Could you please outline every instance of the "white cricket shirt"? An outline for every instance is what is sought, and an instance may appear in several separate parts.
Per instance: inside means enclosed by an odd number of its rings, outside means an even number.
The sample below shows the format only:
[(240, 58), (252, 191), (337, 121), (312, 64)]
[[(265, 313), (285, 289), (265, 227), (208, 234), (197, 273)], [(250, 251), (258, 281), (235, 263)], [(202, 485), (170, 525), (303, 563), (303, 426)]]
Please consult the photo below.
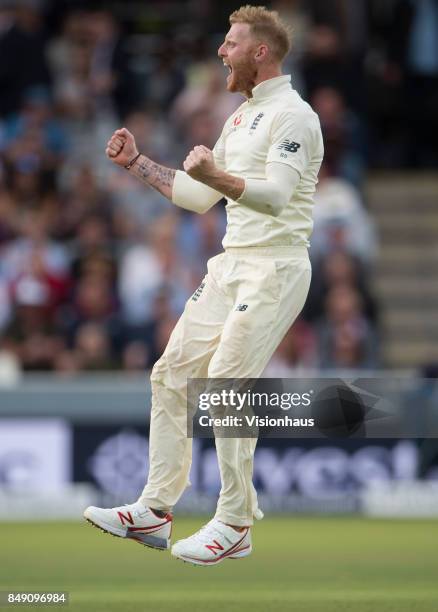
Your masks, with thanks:
[(227, 228), (223, 243), (224, 248), (257, 246), (290, 245), (309, 246), (309, 238), (313, 228), (312, 209), (318, 174), (323, 158), (323, 142), (318, 116), (291, 86), (289, 74), (270, 79), (259, 84), (252, 91), (253, 97), (244, 102), (225, 123), (222, 133), (213, 150), (216, 163), (220, 168), (233, 175), (243, 178), (266, 179), (266, 163), (273, 162), (287, 164), (298, 172), (301, 178), (289, 202), (277, 217), (256, 211), (240, 203), (227, 198)]

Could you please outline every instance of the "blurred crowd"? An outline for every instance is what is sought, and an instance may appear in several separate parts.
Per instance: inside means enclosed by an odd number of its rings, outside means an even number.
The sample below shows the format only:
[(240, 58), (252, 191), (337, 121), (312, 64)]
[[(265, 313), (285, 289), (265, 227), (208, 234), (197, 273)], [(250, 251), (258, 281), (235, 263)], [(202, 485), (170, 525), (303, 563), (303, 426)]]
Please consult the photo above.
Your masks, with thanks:
[[(0, 363), (26, 370), (47, 370), (62, 373), (108, 369), (140, 371), (151, 366), (164, 347), (185, 302), (201, 281), (207, 259), (220, 251), (226, 222), (223, 201), (204, 215), (190, 214), (178, 209), (104, 158), (105, 144), (114, 129), (123, 125), (134, 133), (140, 150), (160, 163), (177, 168), (193, 144), (213, 146), (224, 122), (243, 100), (239, 95), (226, 93), (224, 68), (214, 54), (227, 29), (227, 15), (240, 5), (235, 2), (112, 2), (110, 11), (104, 3), (64, 1), (1, 0), (0, 15)], [(428, 167), (436, 162), (433, 143), (438, 73), (438, 9), (436, 0), (402, 1), (281, 0), (269, 3), (294, 27), (294, 50), (285, 68), (292, 74), (292, 83), (320, 115), (326, 152), (315, 202), (315, 224), (311, 252), (314, 271), (310, 295), (303, 314), (284, 340), (268, 368), (269, 375), (285, 376), (301, 368), (373, 368), (379, 366), (379, 311), (368, 284), (377, 248), (375, 231), (363, 197), (363, 184), (368, 167)]]

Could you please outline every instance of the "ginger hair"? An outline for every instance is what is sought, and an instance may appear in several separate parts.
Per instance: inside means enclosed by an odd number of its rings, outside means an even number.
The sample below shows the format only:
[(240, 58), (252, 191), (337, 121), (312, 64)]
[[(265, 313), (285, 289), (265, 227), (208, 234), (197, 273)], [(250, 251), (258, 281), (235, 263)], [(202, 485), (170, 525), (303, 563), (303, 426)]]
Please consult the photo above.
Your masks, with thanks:
[(250, 25), (251, 34), (256, 38), (262, 42), (266, 42), (273, 56), (281, 63), (289, 52), (291, 47), (291, 30), (280, 17), (277, 11), (272, 11), (263, 6), (256, 6), (246, 5), (233, 12), (230, 16), (229, 21), (232, 26), (235, 23), (245, 23)]

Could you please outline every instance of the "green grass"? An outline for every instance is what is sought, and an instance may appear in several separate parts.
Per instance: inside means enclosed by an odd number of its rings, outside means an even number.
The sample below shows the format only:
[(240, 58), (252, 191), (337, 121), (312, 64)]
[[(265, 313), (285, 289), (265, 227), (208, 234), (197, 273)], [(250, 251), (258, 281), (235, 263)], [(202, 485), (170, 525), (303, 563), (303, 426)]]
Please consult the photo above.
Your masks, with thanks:
[[(69, 607), (51, 606), (37, 609), (106, 612), (175, 612), (179, 611), (228, 612), (438, 612), (438, 521), (390, 521), (349, 518), (289, 518), (271, 517), (257, 524), (253, 531), (254, 553), (246, 559), (225, 561), (215, 567), (195, 567), (171, 558), (168, 553), (150, 550), (135, 543), (113, 538), (84, 523), (28, 523), (0, 524), (0, 590), (65, 590), (70, 592)], [(202, 525), (204, 519), (187, 519), (177, 517), (173, 539), (188, 535)]]

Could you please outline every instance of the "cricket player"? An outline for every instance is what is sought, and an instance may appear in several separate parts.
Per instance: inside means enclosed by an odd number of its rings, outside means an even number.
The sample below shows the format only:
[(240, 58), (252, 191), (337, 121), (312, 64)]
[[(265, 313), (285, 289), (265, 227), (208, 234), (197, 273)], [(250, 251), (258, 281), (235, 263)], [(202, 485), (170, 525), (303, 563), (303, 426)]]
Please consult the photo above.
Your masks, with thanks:
[[(151, 373), (152, 401), (150, 432), (150, 464), (148, 480), (138, 502), (110, 509), (86, 508), (84, 515), (87, 520), (111, 534), (135, 540), (157, 549), (170, 549), (172, 509), (189, 483), (192, 444), (187, 435), (187, 378), (256, 378), (260, 376), (278, 345), (302, 309), (308, 292), (311, 276), (308, 248), (312, 225), (313, 196), (323, 155), (323, 143), (318, 117), (291, 86), (290, 76), (282, 74), (282, 62), (290, 49), (290, 34), (276, 12), (257, 6), (245, 6), (231, 14), (229, 30), (217, 53), (228, 70), (227, 89), (231, 92), (241, 92), (247, 99), (226, 122), (213, 151), (202, 145), (194, 147), (185, 160), (184, 171), (162, 167), (137, 151), (134, 136), (125, 128), (114, 131), (105, 153), (114, 162), (157, 190), (178, 206), (199, 214), (205, 213), (223, 197), (227, 200), (227, 228), (223, 242), (224, 252), (208, 260), (207, 274), (196, 292), (188, 301), (163, 354)], [(195, 564), (214, 565), (226, 559), (242, 558), (252, 553), (251, 528), (254, 518), (262, 518), (252, 480), (255, 438), (217, 438), (216, 446), (222, 486), (214, 518), (193, 535), (174, 544), (171, 551), (173, 556)]]

